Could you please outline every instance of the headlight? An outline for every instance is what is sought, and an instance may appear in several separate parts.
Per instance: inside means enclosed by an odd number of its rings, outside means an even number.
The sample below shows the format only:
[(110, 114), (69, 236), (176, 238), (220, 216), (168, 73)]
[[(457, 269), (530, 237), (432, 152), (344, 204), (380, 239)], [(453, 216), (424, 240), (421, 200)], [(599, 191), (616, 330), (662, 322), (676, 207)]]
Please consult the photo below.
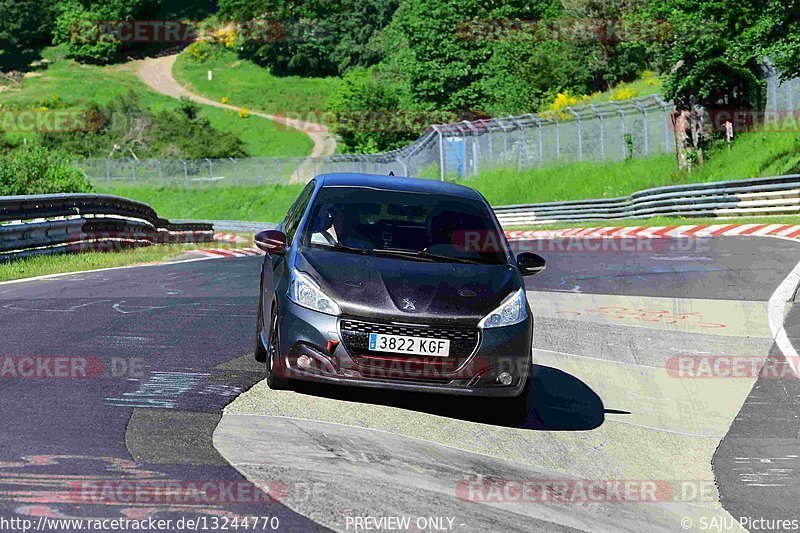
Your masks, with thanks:
[(504, 299), (500, 306), (490, 313), (479, 322), (478, 327), (485, 329), (513, 325), (524, 321), (527, 317), (526, 297), (524, 289), (520, 289)]
[(295, 270), (293, 272), (291, 282), (289, 286), (288, 296), (290, 300), (299, 305), (319, 312), (335, 316), (340, 315), (340, 309), (337, 303), (320, 289), (318, 284), (308, 275), (302, 272)]

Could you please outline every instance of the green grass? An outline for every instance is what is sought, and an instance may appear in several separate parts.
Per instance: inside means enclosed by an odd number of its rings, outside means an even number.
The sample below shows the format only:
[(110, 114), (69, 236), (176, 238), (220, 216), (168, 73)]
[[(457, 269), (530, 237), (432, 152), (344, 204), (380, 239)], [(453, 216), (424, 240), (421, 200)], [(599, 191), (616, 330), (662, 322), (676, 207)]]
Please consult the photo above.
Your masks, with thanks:
[[(488, 171), (461, 183), (480, 190), (493, 205), (502, 205), (623, 196), (643, 189), (672, 184), (694, 183), (793, 173), (800, 172), (800, 133), (752, 133), (739, 136), (731, 152), (724, 148), (710, 152), (705, 166), (690, 173), (676, 171), (674, 156), (668, 155), (618, 162), (599, 163), (587, 162), (549, 166), (521, 171), (512, 169)], [(119, 187), (102, 191), (150, 203), (164, 217), (189, 219), (234, 219), (276, 222), (281, 220), (303, 185), (296, 184), (255, 187), (223, 187), (187, 191), (173, 188)]]
[[(150, 109), (159, 110), (178, 107), (177, 100), (154, 92), (141, 81), (137, 74), (138, 62), (107, 66), (82, 65), (64, 58), (64, 47), (54, 47), (44, 50), (43, 57), (52, 61), (48, 68), (24, 79), (22, 89), (0, 92), (0, 106), (9, 109), (21, 109), (38, 108), (45, 102), (52, 101), (54, 96), (63, 102), (65, 107), (78, 109), (90, 102), (105, 104), (130, 90), (135, 91)], [(241, 118), (234, 112), (201, 105), (203, 113), (215, 128), (234, 133), (242, 138), (250, 154), (254, 156), (300, 156), (309, 154), (313, 146), (311, 139), (305, 134), (279, 126), (271, 121), (257, 117)]]
[[(322, 78), (308, 78), (296, 76), (278, 77), (270, 74), (269, 70), (246, 60), (241, 60), (232, 51), (222, 50), (216, 57), (204, 62), (195, 62), (185, 53), (181, 54), (174, 69), (174, 75), (179, 82), (196, 92), (217, 101), (227, 98), (229, 104), (274, 114), (289, 112), (311, 112), (325, 110), (328, 98), (338, 87), (340, 80), (334, 77)], [(207, 74), (210, 69), (213, 73), (213, 80), (209, 81)], [(313, 114), (309, 118), (315, 118)]]
[(616, 162), (584, 162), (545, 166), (526, 170), (504, 169), (487, 171), (461, 183), (480, 190), (493, 205), (504, 205), (524, 203), (561, 201), (590, 198), (606, 198), (626, 195), (647, 188), (676, 184), (695, 183), (786, 174), (800, 171), (800, 133), (788, 132), (765, 132), (740, 135), (730, 153), (725, 147), (709, 153), (706, 165), (690, 173), (677, 171), (674, 154)]
[(277, 222), (281, 220), (302, 189), (305, 184), (277, 185), (257, 187), (240, 187), (214, 188), (202, 190), (186, 190), (171, 188), (148, 188), (144, 187), (116, 188), (100, 191), (145, 202), (151, 205), (161, 217), (174, 219), (236, 220)]
[(32, 257), (13, 261), (0, 263), (0, 281), (6, 281), (60, 273), (75, 272), (140, 264), (156, 263), (173, 260), (195, 246), (177, 245), (175, 246), (153, 246), (115, 252), (100, 252)]

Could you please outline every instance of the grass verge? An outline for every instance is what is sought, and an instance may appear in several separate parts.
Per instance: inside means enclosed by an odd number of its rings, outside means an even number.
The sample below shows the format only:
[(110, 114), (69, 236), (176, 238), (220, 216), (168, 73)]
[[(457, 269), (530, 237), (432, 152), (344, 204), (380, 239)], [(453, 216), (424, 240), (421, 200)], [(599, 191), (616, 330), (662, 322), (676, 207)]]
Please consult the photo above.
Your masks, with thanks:
[(100, 191), (144, 202), (150, 204), (162, 218), (177, 219), (231, 220), (276, 222), (282, 220), (288, 208), (292, 204), (303, 188), (305, 184), (273, 185), (258, 187), (239, 187), (213, 188), (198, 190), (185, 190), (173, 188), (121, 187)]
[[(62, 108), (79, 109), (91, 102), (106, 104), (131, 90), (137, 93), (144, 104), (154, 111), (177, 107), (178, 101), (170, 97), (154, 92), (142, 82), (137, 73), (139, 62), (134, 62), (108, 66), (83, 65), (65, 58), (65, 50), (62, 46), (45, 49), (42, 54), (50, 63), (47, 69), (30, 74), (24, 79), (22, 88), (18, 90), (9, 90), (0, 93), (0, 108), (13, 109), (36, 109), (52, 106), (54, 101)], [(201, 105), (203, 114), (215, 128), (234, 133), (244, 141), (249, 153), (254, 156), (301, 156), (309, 154), (314, 144), (306, 134), (293, 130), (289, 130), (271, 121), (257, 117), (242, 118), (235, 112)], [(24, 134), (30, 138), (32, 134)]]
[(674, 155), (668, 155), (614, 162), (579, 162), (545, 166), (526, 170), (504, 169), (486, 171), (461, 183), (481, 191), (493, 205), (506, 205), (524, 203), (561, 201), (592, 198), (607, 198), (627, 195), (643, 189), (676, 184), (699, 183), (795, 173), (800, 169), (800, 132), (759, 132), (740, 135), (730, 152), (724, 147), (710, 152), (707, 163), (690, 173), (677, 170)]
[[(707, 164), (691, 173), (676, 171), (673, 156), (667, 155), (617, 162), (591, 162), (569, 163), (525, 170), (507, 169), (485, 172), (474, 178), (460, 182), (481, 191), (492, 205), (502, 205), (623, 196), (643, 189), (673, 184), (694, 183), (794, 173), (800, 171), (800, 133), (769, 133), (741, 134), (730, 152), (725, 148), (710, 152)], [(301, 184), (235, 188), (231, 187), (187, 191), (167, 188), (122, 187), (104, 191), (150, 203), (163, 216), (173, 218), (211, 219), (232, 219), (274, 222), (281, 220), (301, 189)]]
[(192, 249), (196, 249), (197, 245), (176, 245), (172, 246), (155, 246), (110, 252), (91, 252), (76, 254), (70, 254), (32, 257), (0, 263), (0, 281), (7, 281), (53, 274), (76, 272), (106, 268), (157, 263), (173, 260)]
[[(273, 114), (292, 112), (314, 112), (326, 109), (327, 99), (338, 87), (340, 80), (334, 77), (320, 78), (309, 78), (297, 76), (278, 77), (271, 74), (268, 69), (261, 67), (250, 61), (240, 59), (231, 51), (221, 50), (216, 57), (203, 62), (196, 62), (184, 53), (179, 56), (174, 69), (174, 75), (179, 82), (196, 92), (217, 101), (227, 98), (229, 104)], [(213, 72), (213, 80), (208, 80), (208, 71)], [(316, 118), (312, 115), (309, 120)]]

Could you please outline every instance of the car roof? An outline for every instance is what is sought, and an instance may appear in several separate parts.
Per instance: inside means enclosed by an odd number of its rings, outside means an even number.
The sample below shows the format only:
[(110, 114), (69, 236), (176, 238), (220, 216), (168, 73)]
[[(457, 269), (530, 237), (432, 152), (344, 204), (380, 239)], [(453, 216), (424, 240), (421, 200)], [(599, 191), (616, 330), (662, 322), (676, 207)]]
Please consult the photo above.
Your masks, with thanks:
[(438, 180), (370, 174), (354, 173), (332, 173), (320, 175), (316, 178), (321, 187), (330, 186), (337, 186), (360, 187), (391, 191), (402, 191), (420, 193), (430, 193), (443, 194), (476, 200), (483, 199), (476, 191), (468, 187)]

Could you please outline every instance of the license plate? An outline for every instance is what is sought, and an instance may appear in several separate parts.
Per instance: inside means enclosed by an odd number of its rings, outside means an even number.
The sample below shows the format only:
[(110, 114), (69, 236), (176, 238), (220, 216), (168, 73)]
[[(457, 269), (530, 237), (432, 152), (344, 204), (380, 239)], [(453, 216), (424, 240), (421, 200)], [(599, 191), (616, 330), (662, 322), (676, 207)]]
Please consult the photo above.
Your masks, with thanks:
[(449, 356), (450, 340), (444, 339), (431, 339), (418, 337), (394, 335), (390, 335), (371, 333), (369, 337), (369, 350), (383, 352), (403, 353), (417, 355), (440, 357), (445, 357)]

